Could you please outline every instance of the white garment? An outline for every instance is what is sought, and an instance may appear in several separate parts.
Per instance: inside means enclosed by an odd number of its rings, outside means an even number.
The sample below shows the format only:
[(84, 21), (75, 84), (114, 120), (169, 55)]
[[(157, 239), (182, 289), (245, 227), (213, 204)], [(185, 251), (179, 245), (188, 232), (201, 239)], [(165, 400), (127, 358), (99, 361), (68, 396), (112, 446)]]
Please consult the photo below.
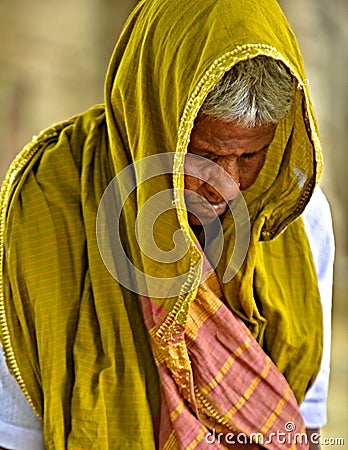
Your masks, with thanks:
[[(319, 428), (326, 424), (326, 403), (328, 387), (330, 364), (332, 288), (334, 249), (334, 241), (330, 209), (327, 201), (321, 190), (317, 188), (303, 215), (305, 227), (318, 277), (320, 294), (323, 308), (324, 322), (324, 344), (323, 357), (320, 372), (314, 384), (308, 392), (305, 399), (300, 408), (307, 428)], [(1, 351), (0, 353), (0, 446), (13, 450), (44, 450), (41, 424), (35, 415), (27, 400), (14, 379), (8, 371)]]
[(321, 189), (317, 188), (314, 193), (302, 216), (304, 221), (305, 228), (312, 254), (315, 267), (317, 272), (319, 288), (323, 311), (324, 323), (324, 337), (323, 354), (320, 371), (314, 384), (307, 393), (304, 402), (300, 405), (300, 410), (305, 422), (307, 428), (319, 428), (325, 425), (327, 421), (327, 410), (326, 405), (328, 390), (330, 366), (331, 342), (331, 324), (332, 294), (334, 251), (335, 247), (330, 207)]
[(33, 410), (18, 385), (16, 381), (10, 374), (7, 367), (0, 347), (0, 446), (12, 450), (44, 450), (42, 431), (42, 426), (40, 421), (36, 416)]

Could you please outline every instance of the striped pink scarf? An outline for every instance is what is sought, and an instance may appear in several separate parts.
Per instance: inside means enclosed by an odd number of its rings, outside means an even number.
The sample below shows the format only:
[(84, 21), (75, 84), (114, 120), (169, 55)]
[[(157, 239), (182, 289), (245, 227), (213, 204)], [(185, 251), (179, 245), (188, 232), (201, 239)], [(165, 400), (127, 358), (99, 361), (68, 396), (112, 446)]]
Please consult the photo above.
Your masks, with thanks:
[[(206, 449), (237, 448), (241, 445), (245, 448), (258, 448), (257, 444), (268, 449), (304, 449), (308, 447), (305, 435), (305, 427), (295, 398), (286, 380), (255, 340), (243, 322), (230, 311), (220, 299), (222, 295), (218, 280), (214, 274), (200, 286), (196, 297), (190, 308), (189, 318), (186, 327), (179, 324), (170, 316), (162, 323), (163, 313), (153, 302), (144, 302), (144, 316), (152, 337), (152, 346), (162, 385), (161, 410), (159, 420), (158, 449)], [(160, 329), (155, 324), (162, 321)]]

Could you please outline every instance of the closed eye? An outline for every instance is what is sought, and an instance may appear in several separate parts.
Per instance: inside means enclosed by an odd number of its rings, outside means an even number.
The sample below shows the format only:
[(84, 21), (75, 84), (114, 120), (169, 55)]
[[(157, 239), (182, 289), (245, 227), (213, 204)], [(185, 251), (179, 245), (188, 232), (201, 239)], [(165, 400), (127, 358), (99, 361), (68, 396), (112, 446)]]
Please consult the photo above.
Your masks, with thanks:
[(241, 158), (246, 159), (251, 159), (258, 155), (258, 153), (245, 153), (241, 155)]
[(250, 160), (259, 155), (264, 154), (262, 153), (267, 152), (269, 146), (267, 146), (257, 152), (251, 153), (245, 153), (241, 155), (241, 158), (248, 160)]

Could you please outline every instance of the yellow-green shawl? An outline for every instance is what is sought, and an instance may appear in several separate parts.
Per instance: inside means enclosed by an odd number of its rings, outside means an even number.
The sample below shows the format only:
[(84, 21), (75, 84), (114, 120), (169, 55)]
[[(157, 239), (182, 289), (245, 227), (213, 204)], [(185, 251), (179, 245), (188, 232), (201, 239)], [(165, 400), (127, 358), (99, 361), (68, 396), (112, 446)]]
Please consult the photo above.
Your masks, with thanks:
[[(255, 184), (245, 193), (252, 224), (250, 249), (241, 270), (228, 284), (222, 284), (222, 278), (233, 249), (234, 229), (231, 216), (223, 219), (225, 246), (217, 271), (228, 305), (244, 322), (287, 379), (299, 402), (318, 371), (321, 355), (321, 309), (310, 251), (301, 219), (297, 219), (308, 202), (321, 170), (321, 153), (316, 123), (312, 110), (301, 56), (294, 36), (275, 0), (149, 0), (141, 1), (127, 23), (110, 62), (105, 88), (105, 106), (97, 106), (68, 121), (46, 130), (24, 149), (12, 164), (2, 188), (0, 241), (1, 247), (0, 321), (2, 343), (9, 367), (43, 423), (46, 448), (152, 448), (154, 443), (153, 420), (160, 410), (158, 377), (138, 297), (118, 284), (104, 266), (98, 250), (95, 227), (98, 204), (111, 178), (131, 163), (160, 152), (177, 152), (172, 176), (157, 177), (156, 183), (143, 183), (125, 206), (123, 236), (131, 260), (147, 274), (170, 277), (188, 273), (189, 293), (173, 298), (153, 299), (163, 313), (156, 324), (158, 336), (169, 335), (176, 323), (185, 326), (200, 280), (201, 256), (188, 224), (183, 193), (183, 162), (194, 120), (206, 95), (225, 72), (240, 60), (261, 54), (283, 60), (298, 82), (292, 112), (280, 123), (265, 166)], [(138, 209), (156, 192), (174, 187), (176, 207), (159, 218), (155, 233), (162, 249), (172, 249), (172, 231), (182, 229), (190, 250), (179, 262), (165, 265), (151, 261), (139, 252), (133, 228)]]

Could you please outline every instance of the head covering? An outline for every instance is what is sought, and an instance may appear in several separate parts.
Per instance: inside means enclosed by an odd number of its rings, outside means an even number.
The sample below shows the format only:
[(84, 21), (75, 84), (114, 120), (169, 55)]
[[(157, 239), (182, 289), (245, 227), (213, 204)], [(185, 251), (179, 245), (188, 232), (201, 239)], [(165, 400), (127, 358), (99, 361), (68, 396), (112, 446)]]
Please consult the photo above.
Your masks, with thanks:
[[(255, 184), (245, 192), (252, 228), (248, 255), (235, 277), (224, 284), (223, 278), (230, 261), (235, 239), (233, 217), (227, 214), (223, 219), (224, 247), (216, 272), (222, 286), (224, 299), (230, 310), (241, 318), (286, 378), (299, 402), (318, 371), (321, 355), (321, 309), (310, 251), (299, 216), (308, 202), (321, 171), (321, 154), (317, 128), (310, 101), (301, 57), (296, 40), (276, 0), (255, 0), (146, 0), (140, 2), (128, 20), (110, 62), (105, 88), (105, 105), (96, 106), (78, 116), (44, 131), (22, 151), (11, 166), (2, 188), (0, 241), (1, 249), (0, 320), (3, 346), (9, 367), (39, 416), (44, 418), (45, 448), (75, 448), (92, 444), (103, 449), (122, 444), (122, 448), (151, 448), (155, 446), (154, 429), (160, 406), (158, 372), (154, 362), (177, 326), (186, 327), (204, 268), (202, 254), (189, 226), (184, 198), (184, 159), (195, 118), (207, 94), (228, 69), (243, 59), (263, 55), (281, 60), (296, 78), (296, 92), (291, 112), (279, 125), (265, 165)], [(98, 250), (96, 228), (98, 206), (109, 182), (130, 166), (136, 190), (117, 184), (116, 197), (131, 193), (123, 205), (119, 232), (129, 260), (146, 275), (145, 284), (153, 276), (162, 294), (158, 299), (151, 294), (151, 324), (143, 322), (147, 292), (141, 297), (115, 281), (104, 265)], [(179, 229), (188, 249), (184, 256), (171, 263), (156, 262), (139, 250), (134, 229), (138, 213), (148, 200), (163, 190), (172, 191), (172, 207), (158, 218), (153, 232), (163, 251), (173, 249), (173, 232)], [(160, 153), (173, 154), (171, 170), (156, 171), (156, 182), (146, 176), (149, 165), (136, 162)], [(184, 276), (181, 292), (165, 295), (160, 277), (174, 278)], [(129, 266), (117, 265), (118, 255), (114, 255), (119, 272), (127, 272)], [(151, 329), (151, 343), (146, 327)]]
[[(290, 223), (295, 221), (307, 204), (320, 175), (322, 164), (321, 150), (316, 123), (312, 110), (304, 67), (297, 42), (277, 2), (269, 1), (230, 1), (175, 2), (141, 2), (129, 20), (112, 57), (106, 81), (106, 114), (111, 146), (111, 154), (118, 172), (126, 164), (160, 152), (175, 152), (173, 176), (165, 176), (138, 189), (137, 204), (125, 211), (128, 234), (136, 211), (153, 195), (160, 190), (174, 188), (174, 201), (177, 208), (160, 217), (157, 230), (182, 229), (191, 251), (175, 265), (165, 265), (142, 257), (136, 244), (131, 248), (132, 258), (146, 273), (170, 277), (189, 272), (186, 281), (191, 291), (177, 299), (158, 301), (167, 311), (174, 311), (180, 323), (185, 324), (190, 303), (195, 296), (201, 269), (199, 262), (202, 258), (189, 228), (184, 199), (184, 160), (195, 119), (207, 94), (233, 65), (244, 59), (264, 55), (281, 60), (296, 79), (296, 90), (291, 112), (279, 123), (275, 138), (269, 149), (265, 165), (255, 184), (243, 193), (248, 206), (252, 229), (249, 251), (242, 267), (231, 281), (221, 283), (228, 305), (246, 322), (259, 342), (266, 345), (274, 361), (285, 358), (290, 365), (288, 379), (294, 384), (300, 375), (294, 369), (300, 362), (297, 358), (288, 360), (290, 349), (285, 343), (291, 340), (298, 349), (305, 335), (310, 336), (316, 349), (322, 338), (311, 328), (310, 335), (305, 331), (308, 324), (321, 323), (319, 299), (310, 252), (301, 221), (282, 235)], [(224, 249), (217, 268), (220, 280), (224, 279), (226, 268), (230, 266), (235, 242), (233, 216), (226, 214), (222, 222), (224, 233)], [(172, 233), (161, 233), (160, 237), (161, 249), (172, 249)], [(288, 338), (289, 328), (296, 332), (296, 339)], [(274, 328), (268, 322), (277, 324), (277, 340), (273, 336)], [(120, 164), (120, 146), (126, 155)], [(303, 291), (307, 292), (305, 302), (301, 306)], [(136, 174), (137, 179), (144, 180), (144, 174)], [(277, 242), (267, 243), (278, 236)], [(289, 277), (297, 282), (288, 283)], [(289, 313), (296, 308), (297, 314)], [(132, 244), (137, 240), (133, 234)]]

